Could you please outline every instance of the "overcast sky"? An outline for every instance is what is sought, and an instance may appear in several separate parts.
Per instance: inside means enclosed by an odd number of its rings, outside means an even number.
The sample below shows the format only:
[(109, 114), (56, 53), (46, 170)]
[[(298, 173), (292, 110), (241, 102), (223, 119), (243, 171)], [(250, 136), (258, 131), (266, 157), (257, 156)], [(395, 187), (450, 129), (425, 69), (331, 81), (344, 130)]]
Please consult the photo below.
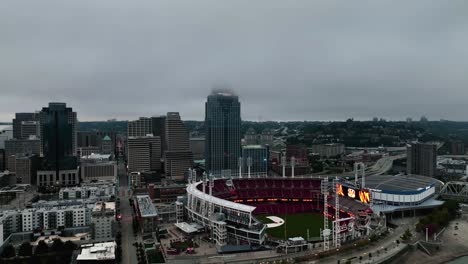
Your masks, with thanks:
[(347, 118), (366, 119), (376, 116), (394, 120), (425, 115), (432, 119), (468, 120), (468, 2), (463, 0), (412, 1), (254, 0), (166, 0), (135, 1), (131, 0), (2, 0), (0, 11), (0, 121), (10, 121), (15, 112), (27, 112), (38, 110), (50, 101), (63, 101), (77, 111), (79, 120), (133, 119), (178, 110), (183, 119), (203, 120), (204, 116), (204, 102), (212, 87), (229, 87), (239, 94), (242, 106), (242, 118), (246, 120), (343, 120)]

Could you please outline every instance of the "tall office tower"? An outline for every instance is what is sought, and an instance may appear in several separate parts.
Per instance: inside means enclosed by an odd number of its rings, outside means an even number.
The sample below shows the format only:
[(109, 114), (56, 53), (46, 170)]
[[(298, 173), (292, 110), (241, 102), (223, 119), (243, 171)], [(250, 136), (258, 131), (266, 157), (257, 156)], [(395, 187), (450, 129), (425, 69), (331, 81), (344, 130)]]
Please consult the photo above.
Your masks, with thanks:
[(228, 175), (237, 171), (239, 158), (241, 155), (241, 136), (240, 129), (241, 125), (240, 108), (240, 103), (237, 96), (229, 92), (217, 91), (213, 91), (208, 97), (205, 107), (206, 150), (205, 148), (206, 169), (215, 175)]
[(127, 141), (128, 147), (128, 166), (129, 172), (138, 172), (159, 171), (161, 166), (160, 162), (161, 156), (160, 154), (161, 142), (159, 137), (155, 137), (150, 134), (146, 136), (136, 137), (129, 137)]
[(36, 174), (40, 166), (40, 158), (36, 155), (21, 155), (21, 154), (16, 156), (15, 164), (15, 168), (14, 170), (16, 174), (17, 183), (28, 184), (35, 184), (36, 182)]
[(13, 137), (17, 139), (26, 139), (30, 136), (35, 136), (39, 138), (40, 134), (39, 113), (16, 113), (13, 122)]
[[(29, 139), (12, 139), (5, 141), (5, 157), (24, 155), (36, 155), (39, 157), (41, 153), (41, 141), (37, 138), (31, 135)], [(8, 161), (5, 164), (7, 169), (11, 170)]]
[(137, 120), (133, 121), (129, 121), (127, 127), (127, 137), (138, 137), (145, 136), (149, 134), (152, 134), (152, 122), (151, 118), (143, 117), (141, 117)]
[(49, 103), (49, 107), (44, 107), (40, 113), (41, 146), (45, 161), (43, 169), (56, 171), (56, 175), (59, 175), (59, 170), (65, 170), (76, 169), (77, 164), (76, 163), (77, 115), (70, 107), (66, 107), (66, 103)]
[(407, 174), (413, 174), (422, 175), (431, 177), (435, 176), (436, 172), (437, 152), (437, 146), (434, 144), (414, 143), (407, 147)]
[(163, 156), (165, 151), (167, 150), (166, 133), (166, 116), (161, 116), (151, 117), (152, 129), (152, 134), (155, 136), (159, 136), (161, 140), (161, 157)]
[(189, 133), (187, 129), (182, 121), (178, 112), (168, 112), (166, 120), (166, 131), (167, 151), (190, 151), (189, 137)]
[(189, 136), (189, 132), (182, 121), (178, 112), (168, 112), (167, 114), (165, 127), (166, 129), (166, 140), (167, 150), (164, 152), (165, 168), (166, 175), (172, 179), (178, 181), (182, 181), (189, 168), (193, 167), (193, 155), (190, 149)]
[(0, 172), (4, 171), (6, 166), (4, 165), (6, 165), (5, 158), (5, 151), (4, 149), (0, 149)]
[(87, 147), (99, 147), (99, 139), (97, 134), (96, 131), (78, 131), (77, 134), (77, 146), (78, 148)]

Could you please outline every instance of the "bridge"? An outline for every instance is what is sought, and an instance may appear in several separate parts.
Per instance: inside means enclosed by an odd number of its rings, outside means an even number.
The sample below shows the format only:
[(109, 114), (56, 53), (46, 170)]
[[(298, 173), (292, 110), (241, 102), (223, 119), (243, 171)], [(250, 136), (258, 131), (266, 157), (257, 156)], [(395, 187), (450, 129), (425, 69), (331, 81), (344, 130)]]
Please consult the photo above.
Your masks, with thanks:
[(440, 197), (444, 199), (448, 199), (455, 200), (463, 202), (468, 202), (468, 182), (454, 181), (450, 181), (445, 184), (441, 190), (439, 194)]

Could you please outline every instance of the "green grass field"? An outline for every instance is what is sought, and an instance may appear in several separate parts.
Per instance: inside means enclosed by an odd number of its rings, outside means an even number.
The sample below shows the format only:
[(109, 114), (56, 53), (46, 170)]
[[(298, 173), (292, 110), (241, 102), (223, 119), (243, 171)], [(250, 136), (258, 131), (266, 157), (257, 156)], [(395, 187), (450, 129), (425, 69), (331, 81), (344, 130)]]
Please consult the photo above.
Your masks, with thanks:
[[(311, 238), (320, 236), (320, 229), (323, 228), (323, 215), (318, 213), (302, 213), (304, 214), (282, 215), (275, 215), (285, 220), (285, 224), (279, 227), (267, 229), (267, 234), (275, 238), (281, 239), (285, 239), (300, 236), (307, 240), (307, 229), (309, 229), (309, 237)], [(266, 217), (272, 215), (256, 215), (255, 217), (260, 221), (266, 224), (273, 222)]]

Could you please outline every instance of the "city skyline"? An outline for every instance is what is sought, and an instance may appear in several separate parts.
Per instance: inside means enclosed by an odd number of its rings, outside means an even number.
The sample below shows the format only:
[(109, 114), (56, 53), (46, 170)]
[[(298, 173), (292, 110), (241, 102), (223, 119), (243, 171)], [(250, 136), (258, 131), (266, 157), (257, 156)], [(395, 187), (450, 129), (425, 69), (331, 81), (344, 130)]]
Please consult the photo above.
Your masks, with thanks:
[(468, 79), (464, 73), (467, 67), (467, 17), (459, 12), (464, 8), (459, 2), (405, 3), (403, 8), (393, 2), (375, 2), (363, 6), (345, 1), (337, 2), (296, 1), (289, 3), (282, 1), (237, 1), (228, 4), (217, 1), (177, 1), (145, 1), (137, 5), (125, 1), (58, 3), (47, 0), (39, 2), (34, 1), (8, 1), (0, 13), (0, 22), (7, 26), (0, 29), (2, 37), (0, 52), (2, 56), (0, 78), (0, 121), (8, 121), (25, 106), (36, 110), (49, 101), (65, 101), (80, 113), (80, 120), (133, 119), (150, 114), (161, 114), (173, 110), (179, 111), (185, 120), (203, 120), (203, 104), (205, 95), (214, 87), (229, 87), (236, 91), (243, 103), (243, 120), (343, 120), (347, 118), (369, 119), (375, 116), (391, 119), (418, 118), (423, 115), (436, 119), (467, 120), (461, 109), (467, 106), (464, 98), (468, 97)]

